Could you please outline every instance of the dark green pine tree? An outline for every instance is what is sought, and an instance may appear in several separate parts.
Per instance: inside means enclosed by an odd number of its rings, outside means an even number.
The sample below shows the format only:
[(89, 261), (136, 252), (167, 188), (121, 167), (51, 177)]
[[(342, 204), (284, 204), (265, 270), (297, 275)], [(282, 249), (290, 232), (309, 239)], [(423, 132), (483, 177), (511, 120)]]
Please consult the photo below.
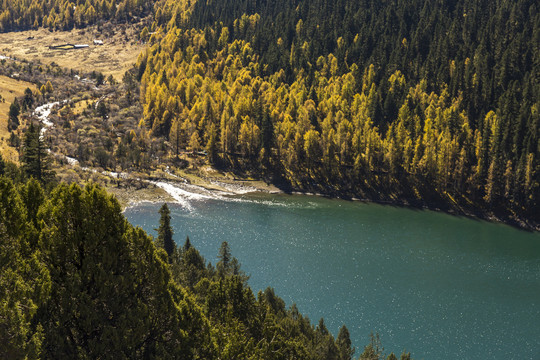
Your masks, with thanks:
[(34, 99), (32, 91), (30, 88), (26, 88), (24, 92), (24, 97), (22, 102), (24, 106), (25, 109), (29, 109), (33, 104), (34, 103)]
[(35, 326), (34, 316), (38, 308), (48, 299), (51, 282), (48, 270), (43, 261), (43, 255), (37, 248), (37, 235), (34, 229), (27, 220), (26, 210), (14, 184), (8, 179), (0, 177), (0, 290), (0, 320), (0, 359), (38, 359), (44, 334), (41, 326)]
[(378, 360), (382, 358), (382, 354), (384, 350), (382, 347), (380, 340), (379, 334), (372, 334), (370, 335), (371, 339), (370, 344), (364, 347), (364, 351), (363, 352), (360, 356), (359, 360)]
[(332, 336), (329, 332), (324, 322), (324, 318), (321, 318), (315, 331), (316, 344), (315, 350), (317, 357), (321, 359), (336, 360), (340, 360), (340, 353)]
[(13, 130), (17, 129), (20, 123), (19, 121), (20, 107), (19, 103), (18, 102), (16, 98), (13, 103), (10, 105), (8, 117), (8, 130)]
[(221, 245), (218, 256), (219, 260), (216, 266), (218, 271), (219, 275), (223, 277), (229, 273), (231, 265), (231, 260), (232, 254), (231, 256), (230, 248), (227, 241), (223, 241)]
[(183, 252), (186, 252), (188, 250), (192, 247), (189, 236), (188, 237), (187, 235), (186, 240), (183, 247)]
[(200, 254), (198, 250), (192, 246), (188, 248), (183, 252), (181, 260), (181, 266), (182, 272), (178, 278), (180, 283), (192, 289), (206, 274), (206, 267), (204, 258)]
[(21, 186), (19, 192), (22, 200), (26, 208), (28, 220), (32, 222), (36, 228), (38, 228), (37, 217), (38, 212), (40, 207), (44, 204), (45, 200), (45, 193), (39, 182), (35, 179), (31, 179)]
[(170, 210), (165, 202), (159, 211), (160, 215), (160, 225), (158, 229), (158, 237), (157, 242), (158, 246), (162, 246), (166, 252), (168, 256), (169, 262), (172, 262), (172, 258), (176, 247), (173, 238), (173, 232), (172, 228), (170, 224)]
[(341, 360), (348, 360), (352, 359), (355, 349), (351, 347), (350, 333), (344, 324), (340, 329), (336, 341), (336, 345), (338, 349)]
[(182, 289), (173, 285), (167, 267), (145, 233), (129, 225), (123, 216), (120, 205), (115, 199), (97, 186), (90, 185), (82, 189), (76, 185), (69, 186), (62, 184), (54, 190), (49, 201), (40, 209), (38, 222), (41, 226), (40, 243), (45, 252), (44, 258), (51, 273), (51, 294), (48, 301), (37, 312), (37, 320), (42, 325), (44, 337), (42, 358), (75, 358), (80, 359), (117, 358), (144, 359), (195, 359), (194, 353), (203, 346), (197, 339), (187, 337), (191, 333), (204, 332), (198, 311), (191, 303)]
[(98, 115), (104, 119), (107, 119), (108, 109), (104, 101), (100, 101), (97, 107), (97, 111)]
[(43, 142), (43, 140), (40, 136), (40, 132), (38, 127), (35, 127), (33, 123), (31, 123), (27, 130), (24, 138), (22, 159), (23, 169), (27, 176), (35, 178), (41, 182), (45, 182), (49, 181), (54, 177), (54, 173), (50, 169), (50, 160)]

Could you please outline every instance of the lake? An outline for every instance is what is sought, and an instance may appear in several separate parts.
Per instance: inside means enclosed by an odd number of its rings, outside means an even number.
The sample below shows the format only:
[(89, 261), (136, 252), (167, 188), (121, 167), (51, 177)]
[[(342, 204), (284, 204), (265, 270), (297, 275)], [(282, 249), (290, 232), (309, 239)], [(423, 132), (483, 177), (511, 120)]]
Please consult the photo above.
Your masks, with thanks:
[[(301, 195), (247, 194), (230, 198), (221, 195), (197, 194), (183, 188), (176, 196), (179, 204), (169, 204), (176, 243), (183, 244), (188, 234), (193, 244), (207, 260), (215, 264), (221, 241), (228, 241), (233, 254), (240, 261), (243, 270), (251, 276), (249, 283), (255, 293), (269, 286), (290, 305), (296, 303), (300, 311), (315, 324), (323, 317), (328, 328), (336, 336), (343, 323), (349, 328), (357, 358), (369, 340), (369, 332), (378, 332), (386, 352), (410, 351), (415, 359), (540, 359), (540, 234), (521, 231), (511, 227), (434, 212)], [(125, 215), (132, 224), (140, 226), (153, 235), (159, 224), (159, 204), (144, 203), (127, 209)]]

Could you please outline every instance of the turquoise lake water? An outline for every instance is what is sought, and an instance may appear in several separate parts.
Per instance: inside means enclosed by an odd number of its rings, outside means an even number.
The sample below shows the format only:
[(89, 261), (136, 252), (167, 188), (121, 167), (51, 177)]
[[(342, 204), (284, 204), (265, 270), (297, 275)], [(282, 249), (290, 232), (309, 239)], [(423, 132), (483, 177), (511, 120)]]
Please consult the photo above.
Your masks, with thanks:
[[(223, 196), (201, 196), (182, 191), (180, 204), (169, 204), (176, 241), (183, 245), (187, 234), (193, 244), (207, 260), (215, 264), (218, 250), (222, 241), (228, 241), (233, 254), (240, 261), (243, 270), (251, 276), (249, 282), (255, 293), (269, 286), (290, 305), (296, 303), (300, 311), (315, 324), (323, 317), (328, 328), (335, 336), (343, 323), (349, 328), (357, 357), (369, 340), (369, 332), (378, 332), (386, 352), (410, 351), (415, 359), (540, 359), (540, 234), (521, 231), (508, 226), (479, 221), (433, 212), (300, 195), (275, 195), (259, 194), (238, 196), (230, 199)], [(145, 203), (127, 209), (125, 214), (129, 221), (154, 235), (159, 223), (158, 204)]]

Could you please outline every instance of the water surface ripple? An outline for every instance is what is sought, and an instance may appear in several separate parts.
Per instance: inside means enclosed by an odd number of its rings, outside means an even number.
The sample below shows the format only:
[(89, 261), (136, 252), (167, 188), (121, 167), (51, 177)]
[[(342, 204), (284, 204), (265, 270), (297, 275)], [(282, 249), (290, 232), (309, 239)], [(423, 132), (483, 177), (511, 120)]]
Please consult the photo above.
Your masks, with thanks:
[[(378, 332), (387, 352), (411, 351), (414, 359), (540, 359), (540, 235), (517, 230), (508, 226), (455, 217), (440, 213), (306, 196), (252, 194), (229, 199), (221, 194), (218, 198), (190, 196), (188, 204), (170, 205), (176, 242), (183, 244), (186, 234), (207, 260), (215, 263), (221, 241), (227, 241), (246, 272), (251, 275), (250, 284), (256, 293), (270, 285), (290, 305), (295, 301), (300, 311), (316, 323), (321, 316), (335, 336), (340, 326), (346, 323), (359, 356), (371, 332)], [(154, 234), (159, 221), (158, 209), (162, 205), (146, 203), (127, 209), (125, 213), (130, 222)]]

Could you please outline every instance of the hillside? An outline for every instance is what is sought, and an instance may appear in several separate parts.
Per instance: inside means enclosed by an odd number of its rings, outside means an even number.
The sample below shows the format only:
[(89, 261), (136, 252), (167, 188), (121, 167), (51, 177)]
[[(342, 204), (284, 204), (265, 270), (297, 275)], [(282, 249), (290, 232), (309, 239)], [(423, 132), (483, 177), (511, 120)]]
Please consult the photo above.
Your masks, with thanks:
[(116, 23), (135, 22), (151, 13), (154, 2), (153, 0), (97, 0), (77, 1), (73, 2), (68, 0), (5, 0), (0, 2), (0, 32), (5, 32), (37, 29), (41, 27), (52, 30), (70, 30), (74, 28), (82, 28), (107, 21), (112, 21)]
[[(2, 50), (19, 59), (65, 67), (95, 77), (99, 72), (130, 80), (124, 89), (140, 82), (142, 113), (135, 106), (129, 89), (129, 130), (142, 125), (136, 158), (131, 165), (123, 161), (121, 167), (153, 169), (165, 163), (173, 168), (190, 160), (194, 168), (201, 166), (201, 158), (190, 159), (189, 154), (207, 154), (206, 162), (221, 170), (270, 182), (287, 191), (303, 191), (437, 209), (495, 219), (534, 229), (540, 221), (537, 209), (539, 193), (539, 89), (537, 76), (540, 56), (537, 44), (539, 15), (535, 5), (531, 0), (487, 2), (444, 2), (396, 1), (380, 3), (344, 1), (242, 2), (175, 2), (163, 0), (151, 5), (137, 5), (144, 15), (152, 11), (152, 17), (141, 21), (138, 16), (120, 21), (109, 10), (109, 1), (97, 6), (106, 22), (73, 24), (84, 29), (51, 32), (44, 29), (0, 35)], [(111, 131), (112, 148), (107, 139), (107, 158), (98, 143), (101, 167), (117, 166), (107, 159), (124, 153), (123, 146)], [(48, 49), (48, 45), (73, 42), (90, 43), (88, 48), (68, 51)], [(98, 105), (99, 94), (81, 94), (95, 100), (78, 103), (77, 118), (88, 115), (79, 105)], [(141, 49), (135, 69), (123, 76)], [(92, 149), (79, 160), (92, 159)], [(104, 45), (93, 45), (93, 39), (104, 40)], [(112, 97), (107, 102), (115, 108)]]
[(255, 174), (296, 189), (450, 209), (495, 212), (507, 217), (523, 216), (538, 220), (539, 170), (539, 53), (538, 44), (540, 16), (534, 1), (468, 1), (428, 3), (420, 1), (367, 2), (322, 0), (287, 2), (158, 2), (156, 20), (164, 29), (152, 37), (154, 43), (139, 59), (145, 124), (153, 135), (169, 140), (173, 149), (207, 149), (209, 161), (219, 167)]
[[(7, 120), (11, 102), (22, 104), (0, 132), (1, 141), (14, 140), (0, 161), (0, 289), (0, 336), (0, 358), (43, 358), (352, 359), (353, 348), (345, 325), (335, 339), (321, 319), (316, 326), (293, 305), (289, 309), (271, 288), (254, 295), (246, 276), (224, 242), (215, 268), (186, 241), (183, 247), (173, 243), (168, 208), (162, 208), (157, 240), (125, 221), (118, 201), (92, 182), (101, 181), (125, 196), (121, 187), (144, 188), (159, 175), (187, 182), (194, 172), (263, 180), (287, 191), (300, 191), (437, 209), (499, 219), (531, 229), (539, 229), (540, 171), (540, 13), (535, 0), (378, 1), (356, 0), (233, 1), (161, 0), (92, 0), (72, 2), (64, 0), (0, 1), (0, 52), (11, 57), (0, 62), (1, 121)], [(359, 358), (377, 360), (385, 357), (375, 336)], [(53, 50), (48, 47), (68, 43), (91, 45), (77, 50)], [(46, 118), (34, 113), (36, 106), (49, 111)], [(154, 189), (145, 189), (147, 197), (156, 200)], [(20, 155), (21, 168), (13, 162)]]
[[(146, 47), (139, 39), (139, 34), (145, 23), (141, 22), (136, 24), (125, 24), (115, 25), (109, 24), (100, 27), (92, 26), (82, 29), (52, 32), (46, 29), (31, 30), (18, 32), (0, 33), (0, 54), (13, 58), (46, 64), (54, 63), (62, 67), (84, 72), (91, 71), (101, 72), (106, 75), (113, 75), (116, 79), (120, 80), (125, 72), (131, 68), (138, 55)], [(62, 44), (88, 44), (88, 48), (72, 50), (55, 50), (48, 47)], [(103, 45), (94, 45), (94, 40), (103, 40)]]

